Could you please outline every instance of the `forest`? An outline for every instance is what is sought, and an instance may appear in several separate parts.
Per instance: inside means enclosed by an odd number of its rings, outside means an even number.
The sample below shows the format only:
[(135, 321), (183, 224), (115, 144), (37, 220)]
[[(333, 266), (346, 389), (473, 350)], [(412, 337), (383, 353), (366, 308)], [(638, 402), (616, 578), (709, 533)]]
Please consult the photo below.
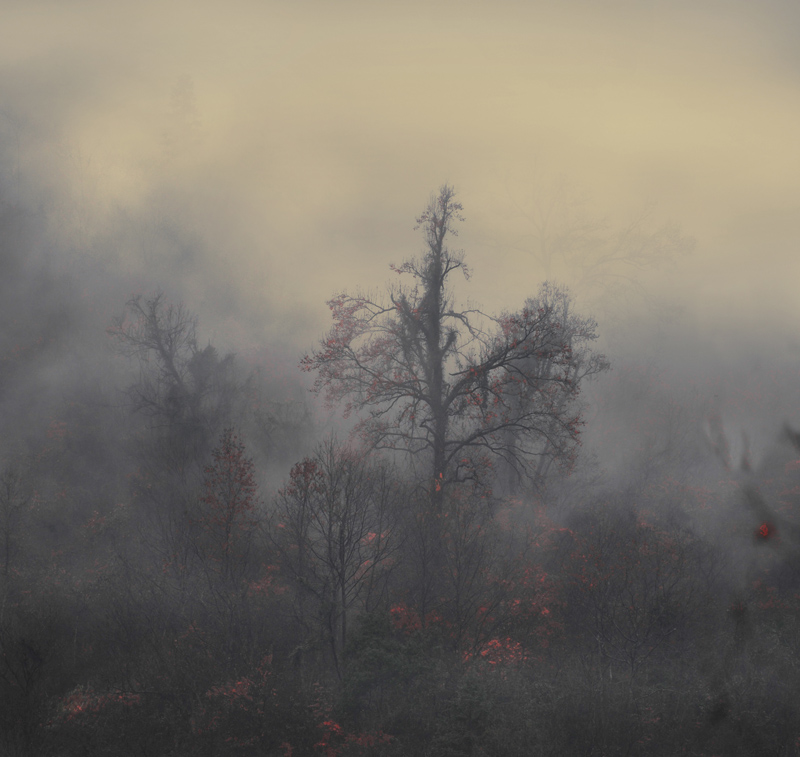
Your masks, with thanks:
[[(800, 753), (800, 635), (800, 435), (785, 424), (759, 462), (734, 445), (721, 416), (703, 396), (674, 401), (652, 373), (617, 367), (597, 348), (597, 322), (577, 312), (568, 289), (544, 281), (518, 311), (492, 315), (457, 301), (453, 281), (470, 277), (466, 253), (452, 247), (465, 216), (454, 189), (444, 184), (415, 221), (423, 252), (388, 269), (388, 283), (380, 293), (331, 293), (331, 327), (295, 365), (314, 379), (309, 400), (281, 397), (259, 369), (208, 340), (191, 307), (158, 289), (129, 295), (103, 329), (105, 373), (97, 376), (97, 362), (60, 369), (55, 394), (44, 389), (41, 366), (69, 363), (73, 335), (81, 332), (80, 275), (58, 278), (61, 303), (28, 318), (12, 317), (14, 271), (21, 275), (37, 216), (5, 202), (2, 223), (4, 339), (0, 387), (6, 396), (0, 499), (0, 740), (7, 755), (326, 755), (791, 755)], [(592, 403), (634, 403), (636, 392), (648, 395), (637, 411), (645, 431), (623, 477), (607, 475), (581, 446), (593, 423)], [(314, 396), (350, 421), (327, 430), (314, 418)], [(615, 437), (611, 427), (596, 436), (601, 447)], [(590, 389), (624, 371), (602, 394)], [(31, 279), (47, 287), (46, 267)]]
[(304, 0), (73, 0), (0, 3), (0, 757), (800, 757), (800, 61), (800, 3), (783, 0), (496, 0)]

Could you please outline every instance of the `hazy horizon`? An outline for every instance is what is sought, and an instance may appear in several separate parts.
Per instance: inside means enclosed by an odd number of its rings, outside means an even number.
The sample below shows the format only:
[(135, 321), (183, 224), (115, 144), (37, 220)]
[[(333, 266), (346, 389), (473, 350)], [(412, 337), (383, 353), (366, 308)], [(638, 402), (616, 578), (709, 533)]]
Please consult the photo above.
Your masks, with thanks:
[[(443, 182), (455, 185), (466, 216), (459, 239), (474, 275), (459, 291), (489, 312), (518, 308), (549, 277), (571, 287), (580, 311), (599, 320), (602, 347), (612, 356), (668, 364), (670, 376), (728, 378), (767, 362), (794, 371), (800, 357), (798, 323), (800, 156), (795, 131), (800, 119), (800, 59), (790, 31), (800, 23), (799, 8), (778, 3), (613, 3), (600, 8), (585, 2), (421, 5), (230, 3), (223, 9), (209, 3), (9, 3), (0, 45), (0, 174), (5, 202), (44, 213), (51, 269), (83, 267), (99, 329), (120, 309), (127, 294), (160, 286), (200, 315), (203, 335), (243, 354), (275, 356), (285, 383), (300, 381), (295, 360), (329, 328), (327, 300), (340, 289), (380, 289), (391, 277), (388, 267), (422, 250), (414, 219)], [(531, 219), (556, 199), (556, 215), (579, 197), (583, 219), (606, 219), (609, 232), (619, 231), (648, 207), (650, 232), (672, 222), (694, 250), (638, 268), (612, 264), (610, 270), (635, 282), (617, 290), (581, 279), (581, 263), (537, 260)], [(786, 419), (797, 418), (798, 408), (787, 401)]]

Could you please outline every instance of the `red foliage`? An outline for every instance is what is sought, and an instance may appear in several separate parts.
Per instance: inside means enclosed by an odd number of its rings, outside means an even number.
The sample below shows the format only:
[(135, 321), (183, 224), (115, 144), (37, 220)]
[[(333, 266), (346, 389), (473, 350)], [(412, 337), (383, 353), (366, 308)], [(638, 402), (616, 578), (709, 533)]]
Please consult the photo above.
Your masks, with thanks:
[(250, 747), (273, 735), (269, 733), (270, 723), (275, 721), (279, 702), (278, 692), (274, 687), (271, 666), (272, 656), (267, 654), (250, 674), (209, 688), (204, 695), (204, 705), (196, 714), (192, 721), (192, 729), (195, 735), (214, 734), (225, 737), (225, 742), (236, 747)]
[[(411, 634), (423, 629), (441, 625), (443, 621), (442, 617), (435, 611), (428, 612), (423, 619), (418, 612), (404, 603), (398, 603), (390, 608), (390, 616), (393, 627), (407, 634)], [(445, 627), (449, 624), (444, 623)]]
[(405, 603), (401, 603), (390, 608), (390, 614), (392, 622), (394, 628), (409, 633), (422, 629), (422, 622), (416, 611), (410, 608)]
[(98, 692), (89, 686), (79, 686), (74, 689), (60, 701), (56, 722), (64, 722), (75, 721), (90, 716), (107, 716), (111, 708), (128, 707), (140, 704), (142, 695), (132, 692)]
[(278, 583), (277, 578), (278, 566), (274, 565), (268, 565), (264, 567), (264, 574), (259, 580), (250, 582), (248, 586), (248, 595), (265, 597), (281, 595), (287, 591), (287, 587)]
[(322, 737), (314, 746), (315, 750), (327, 757), (340, 757), (340, 755), (356, 756), (373, 754), (375, 747), (391, 743), (393, 738), (381, 730), (357, 733), (346, 733), (341, 725), (331, 719), (321, 722), (318, 727), (323, 733)]
[(243, 547), (257, 525), (256, 506), (258, 500), (253, 461), (245, 455), (245, 448), (231, 427), (223, 432), (219, 445), (212, 452), (213, 463), (205, 468), (204, 494), (201, 500), (200, 525), (206, 536), (206, 547), (208, 557), (220, 564), (223, 571), (228, 571), (231, 554), (239, 547)]
[[(483, 645), (482, 649), (478, 652), (478, 656), (486, 661), (490, 666), (495, 667), (502, 665), (517, 664), (528, 659), (521, 644), (510, 637), (491, 639)], [(464, 657), (465, 662), (470, 660), (477, 656), (471, 653), (466, 653)]]
[(302, 497), (322, 492), (324, 488), (325, 476), (317, 461), (310, 458), (307, 458), (293, 466), (290, 473), (290, 483), (279, 493), (288, 497)]
[(757, 540), (763, 540), (763, 541), (771, 539), (775, 537), (776, 531), (774, 525), (764, 521), (756, 531), (755, 536)]

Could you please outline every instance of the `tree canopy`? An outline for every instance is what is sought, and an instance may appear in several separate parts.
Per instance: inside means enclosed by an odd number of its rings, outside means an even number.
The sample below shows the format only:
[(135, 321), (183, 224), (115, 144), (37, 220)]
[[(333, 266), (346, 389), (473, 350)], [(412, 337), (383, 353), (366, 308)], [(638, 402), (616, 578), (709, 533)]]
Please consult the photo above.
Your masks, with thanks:
[(427, 248), (422, 256), (391, 267), (395, 274), (412, 282), (390, 286), (384, 299), (342, 292), (329, 301), (335, 323), (318, 347), (300, 361), (304, 370), (318, 372), (314, 387), (330, 404), (345, 401), (345, 417), (356, 411), (366, 411), (357, 428), (375, 449), (400, 450), (430, 460), (427, 488), (434, 504), (441, 504), (446, 486), (469, 480), (487, 486), (489, 471), (500, 461), (519, 476), (535, 481), (542, 471), (541, 460), (557, 458), (568, 463), (578, 441), (582, 420), (577, 400), (582, 379), (609, 368), (604, 356), (591, 352), (587, 345), (597, 338), (595, 321), (570, 314), (567, 293), (547, 284), (517, 312), (490, 316), (476, 309), (456, 306), (450, 284), (452, 275), (459, 271), (468, 278), (463, 252), (449, 249), (449, 237), (457, 235), (456, 223), (464, 220), (453, 189), (444, 185), (416, 222), (424, 231)]

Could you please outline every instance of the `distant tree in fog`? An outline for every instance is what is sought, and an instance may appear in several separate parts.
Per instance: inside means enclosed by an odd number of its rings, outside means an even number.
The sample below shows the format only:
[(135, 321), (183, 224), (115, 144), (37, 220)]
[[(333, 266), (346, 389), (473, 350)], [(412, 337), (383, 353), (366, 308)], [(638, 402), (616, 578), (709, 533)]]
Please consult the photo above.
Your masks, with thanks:
[(672, 222), (654, 224), (655, 203), (647, 203), (623, 225), (615, 229), (607, 219), (591, 212), (588, 195), (580, 191), (568, 180), (562, 178), (547, 184), (536, 181), (526, 199), (519, 202), (512, 198), (504, 202), (504, 214), (509, 218), (519, 218), (528, 230), (511, 241), (509, 246), (529, 255), (537, 262), (544, 277), (563, 276), (581, 287), (596, 291), (615, 289), (621, 285), (638, 287), (640, 274), (645, 270), (659, 268), (676, 257), (687, 254), (694, 249), (694, 239), (684, 235), (678, 225)]
[(135, 410), (150, 418), (154, 428), (179, 430), (192, 445), (202, 444), (222, 419), (229, 415), (235, 389), (232, 373), (233, 354), (220, 359), (214, 347), (199, 348), (196, 335), (197, 317), (190, 314), (182, 304), (168, 304), (163, 293), (159, 292), (148, 298), (137, 295), (128, 300), (124, 314), (116, 319), (109, 332), (121, 353), (139, 359), (139, 378), (126, 390)]
[(138, 375), (126, 390), (132, 409), (147, 419), (149, 428), (169, 447), (169, 455), (178, 468), (200, 460), (210, 452), (211, 443), (227, 423), (237, 423), (249, 440), (281, 458), (298, 445), (310, 425), (306, 408), (301, 404), (270, 397), (270, 388), (256, 369), (245, 371), (231, 352), (222, 356), (213, 345), (199, 346), (197, 333), (198, 319), (182, 303), (170, 304), (162, 292), (158, 291), (149, 296), (135, 295), (129, 299), (122, 315), (116, 318), (108, 330), (117, 351), (138, 361)]

